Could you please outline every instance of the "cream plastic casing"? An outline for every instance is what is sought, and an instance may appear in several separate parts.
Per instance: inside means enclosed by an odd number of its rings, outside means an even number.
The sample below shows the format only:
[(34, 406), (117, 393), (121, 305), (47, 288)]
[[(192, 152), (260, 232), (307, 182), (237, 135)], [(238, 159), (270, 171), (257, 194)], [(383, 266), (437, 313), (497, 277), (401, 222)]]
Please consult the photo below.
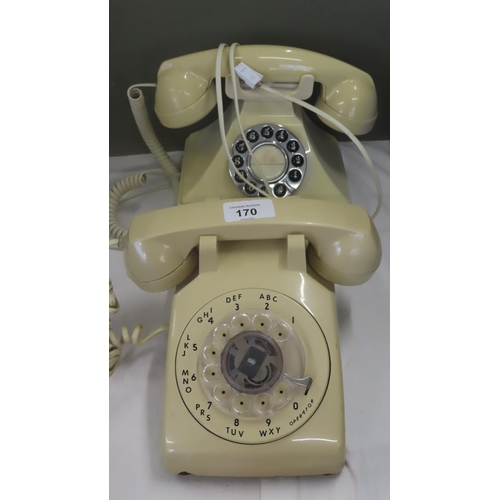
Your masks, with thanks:
[[(216, 237), (203, 237), (200, 246), (200, 275), (175, 294), (173, 313), (168, 343), (163, 431), (163, 446), (165, 466), (169, 472), (217, 476), (266, 476), (334, 474), (342, 469), (345, 457), (343, 396), (334, 291), (313, 278), (307, 269), (304, 236), (296, 235), (284, 240), (250, 241), (243, 245), (237, 242), (217, 243)], [(178, 366), (185, 353), (196, 347), (193, 336), (186, 340), (186, 325), (201, 318), (200, 329), (206, 328), (207, 336), (211, 327), (210, 318), (217, 322), (232, 309), (244, 310), (257, 307), (265, 311), (266, 303), (269, 311), (283, 318), (301, 335), (306, 357), (305, 375), (313, 377), (310, 392), (291, 401), (282, 409), (270, 416), (271, 425), (266, 424), (267, 417), (240, 418), (237, 426), (232, 425), (235, 417), (225, 415), (202, 397), (192, 401), (188, 409), (181, 394), (186, 398), (195, 391), (189, 390), (198, 383), (190, 379), (186, 384), (179, 375), (188, 365)], [(269, 442), (261, 435), (273, 428), (278, 439)], [(210, 431), (189, 413), (196, 412), (199, 419), (209, 418)], [(246, 444), (234, 442), (241, 431)], [(304, 324), (316, 323), (317, 327), (304, 331)], [(216, 306), (213, 301), (217, 296), (223, 298)], [(276, 431), (288, 434), (279, 439)], [(313, 390), (320, 395), (317, 399), (311, 396)], [(218, 437), (227, 433), (227, 439)], [(238, 433), (234, 439), (230, 432)]]
[[(338, 143), (334, 137), (314, 125), (301, 108), (284, 99), (265, 96), (266, 100), (258, 98), (240, 101), (240, 117), (244, 130), (259, 124), (268, 123), (281, 126), (297, 137), (304, 149), (307, 156), (307, 172), (294, 195), (306, 198), (346, 203), (350, 201), (346, 177)], [(182, 168), (182, 174), (179, 197), (179, 204), (186, 204), (205, 200), (209, 192), (211, 198), (232, 199), (239, 197), (241, 193), (232, 181), (227, 168), (221, 167), (228, 164), (225, 151), (221, 142), (218, 121), (191, 135), (187, 138)], [(235, 117), (234, 106), (229, 106), (225, 113), (226, 136), (229, 147), (235, 142), (240, 133)]]
[[(225, 202), (260, 201), (243, 195), (232, 180), (216, 122), (188, 137), (183, 161), (178, 206), (137, 216), (132, 223), (124, 251), (127, 274), (141, 289), (155, 293), (178, 286), (173, 302), (167, 354), (163, 428), (163, 457), (168, 472), (218, 476), (270, 476), (331, 474), (341, 472), (345, 457), (344, 409), (334, 284), (355, 285), (366, 282), (376, 270), (381, 260), (380, 240), (374, 225), (364, 208), (351, 204), (340, 150), (335, 139), (312, 123), (301, 109), (287, 101), (257, 90), (239, 93), (241, 120), (244, 129), (270, 123), (286, 129), (298, 139), (307, 158), (307, 169), (298, 189), (288, 198), (273, 199), (273, 217), (227, 222), (224, 213)], [(312, 381), (309, 392), (293, 385), (293, 397), (278, 409), (257, 411), (255, 398), (245, 396), (244, 405), (253, 405), (251, 413), (235, 404), (218, 405), (218, 384), (207, 397), (209, 384), (200, 368), (207, 338), (220, 321), (248, 311), (259, 311), (280, 317), (300, 340), (304, 352), (303, 377)], [(376, 92), (368, 74), (333, 58), (300, 49), (270, 46), (248, 46), (236, 48), (236, 64), (242, 61), (265, 76), (263, 81), (298, 85), (297, 98), (306, 99), (311, 96), (313, 80), (323, 85), (315, 105), (341, 122), (357, 135), (370, 131), (376, 118)], [(155, 109), (161, 124), (173, 128), (187, 126), (206, 116), (215, 106), (214, 74), (216, 51), (212, 50), (165, 61), (159, 69)], [(240, 134), (232, 105), (225, 112), (226, 136), (229, 148)], [(222, 75), (229, 77), (228, 48), (223, 57)], [(212, 354), (216, 360), (223, 345), (210, 344)], [(257, 324), (246, 325), (242, 319), (241, 328), (259, 329)], [(216, 362), (210, 373), (218, 378)]]

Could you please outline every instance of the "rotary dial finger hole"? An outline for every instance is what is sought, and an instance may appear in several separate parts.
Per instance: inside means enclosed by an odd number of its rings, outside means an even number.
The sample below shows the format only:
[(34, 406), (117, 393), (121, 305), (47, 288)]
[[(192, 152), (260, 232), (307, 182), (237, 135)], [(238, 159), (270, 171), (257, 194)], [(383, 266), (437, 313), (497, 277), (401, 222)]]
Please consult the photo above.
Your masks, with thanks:
[(260, 413), (265, 413), (270, 410), (270, 409), (272, 405), (271, 398), (268, 393), (264, 393), (256, 396), (254, 402), (255, 409)]
[(232, 401), (233, 405), (233, 409), (238, 413), (246, 413), (251, 407), (251, 397), (245, 394), (238, 394)]
[(289, 333), (288, 328), (286, 325), (282, 324), (278, 324), (274, 326), (273, 326), (270, 332), (270, 334), (274, 340), (278, 342), (282, 342), (286, 340), (287, 340)]
[(219, 344), (225, 344), (229, 339), (231, 335), (231, 330), (229, 326), (224, 324), (224, 325), (217, 326), (214, 331), (214, 341)]
[(258, 315), (254, 317), (253, 321), (253, 325), (254, 329), (262, 331), (266, 331), (270, 328), (271, 324), (271, 321), (268, 316), (261, 314), (263, 315)]
[(273, 390), (273, 398), (280, 402), (283, 401), (287, 401), (290, 397), (291, 390), (289, 385), (285, 382), (281, 382), (275, 386)]
[(221, 351), (219, 347), (215, 344), (210, 344), (204, 348), (203, 354), (205, 359), (210, 362), (218, 362), (220, 359), (220, 353)]
[(215, 399), (222, 402), (227, 401), (229, 401), (234, 395), (234, 393), (232, 389), (227, 383), (223, 382), (222, 382), (215, 387), (214, 394)]
[(231, 323), (232, 328), (235, 332), (239, 332), (250, 329), (251, 327), (251, 322), (250, 318), (246, 315), (240, 315), (236, 317), (235, 317)]
[(204, 379), (210, 384), (214, 384), (223, 379), (221, 371), (219, 366), (215, 364), (211, 364), (207, 366), (206, 366), (203, 372)]

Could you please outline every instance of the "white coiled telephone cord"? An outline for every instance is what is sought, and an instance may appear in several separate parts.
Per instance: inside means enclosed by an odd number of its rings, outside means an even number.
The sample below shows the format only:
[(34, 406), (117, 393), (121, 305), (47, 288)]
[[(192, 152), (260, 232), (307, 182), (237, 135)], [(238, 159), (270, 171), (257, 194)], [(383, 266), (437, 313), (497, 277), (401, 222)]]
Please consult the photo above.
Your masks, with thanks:
[(118, 206), (124, 195), (129, 192), (145, 185), (147, 181), (147, 174), (143, 172), (137, 174), (128, 176), (120, 181), (110, 190), (109, 201), (109, 228), (110, 236), (117, 239), (120, 243), (128, 234), (128, 229), (122, 227), (118, 221), (117, 214)]
[[(152, 127), (146, 107), (143, 93), (139, 87), (156, 87), (156, 84), (148, 83), (144, 84), (136, 84), (130, 87), (127, 91), (128, 100), (137, 126), (144, 141), (166, 174), (175, 193), (178, 195), (180, 184), (180, 174), (178, 168), (162, 147)], [(148, 171), (125, 177), (110, 190), (109, 203), (109, 226), (110, 236), (118, 240), (118, 247), (121, 247), (129, 231), (120, 225), (118, 221), (117, 214), (118, 206), (124, 195), (130, 191), (144, 186), (147, 181), (146, 173), (158, 173), (154, 171)]]
[[(146, 184), (148, 171), (126, 177), (116, 184), (110, 191), (109, 223), (110, 235), (115, 239), (109, 240), (110, 247), (117, 245), (117, 248), (122, 248), (124, 239), (128, 236), (128, 230), (119, 224), (117, 218), (117, 209), (125, 194)], [(121, 336), (120, 339), (110, 327), (109, 329), (109, 375), (112, 375), (121, 353), (121, 346), (128, 343), (140, 346), (159, 333), (168, 330), (168, 325), (164, 325), (154, 330), (147, 335), (141, 338), (142, 330), (142, 325), (137, 325), (130, 336), (127, 326), (121, 326)], [(119, 303), (114, 293), (111, 280), (109, 280), (109, 314), (116, 314), (119, 309)]]
[[(175, 193), (179, 193), (180, 175), (176, 165), (164, 150), (154, 132), (146, 109), (143, 92), (137, 87), (156, 87), (156, 84), (137, 84), (128, 89), (127, 94), (133, 115), (142, 137), (151, 152), (155, 157), (166, 174)], [(147, 173), (159, 173), (154, 171), (148, 171), (128, 176), (120, 181), (110, 190), (109, 203), (109, 230), (111, 238), (110, 243), (110, 248), (115, 245), (119, 249), (123, 247), (124, 241), (128, 234), (128, 230), (119, 224), (117, 216), (118, 206), (128, 192), (143, 187), (147, 181)], [(161, 326), (141, 339), (143, 325), (137, 325), (130, 336), (127, 326), (122, 326), (120, 339), (110, 327), (109, 329), (109, 376), (113, 373), (121, 353), (120, 346), (129, 343), (136, 345), (142, 345), (156, 335), (168, 329), (168, 325)], [(119, 304), (114, 293), (111, 280), (109, 280), (109, 314), (116, 314), (119, 308)]]
[(117, 246), (122, 247), (129, 230), (122, 227), (118, 221), (117, 214), (119, 204), (123, 202), (145, 194), (171, 187), (168, 185), (160, 185), (125, 198), (125, 195), (131, 191), (143, 187), (147, 182), (148, 179), (147, 174), (162, 174), (161, 170), (149, 170), (128, 176), (121, 180), (111, 188), (109, 198), (109, 231), (111, 237), (117, 239)]
[[(121, 326), (121, 336), (119, 339), (110, 326), (109, 329), (109, 375), (111, 376), (115, 368), (121, 353), (120, 349), (124, 344), (131, 343), (135, 345), (142, 345), (156, 335), (164, 331), (168, 331), (169, 325), (164, 325), (154, 330), (145, 336), (141, 337), (143, 326), (137, 325), (130, 336), (127, 326)], [(111, 280), (109, 280), (109, 314), (116, 314), (119, 309), (119, 303), (114, 293)]]
[(127, 94), (132, 112), (139, 130), (144, 141), (157, 160), (169, 179), (175, 193), (179, 194), (180, 179), (180, 175), (177, 167), (165, 151), (159, 141), (154, 131), (149, 118), (143, 94), (139, 87), (156, 87), (156, 84), (135, 84), (128, 89)]

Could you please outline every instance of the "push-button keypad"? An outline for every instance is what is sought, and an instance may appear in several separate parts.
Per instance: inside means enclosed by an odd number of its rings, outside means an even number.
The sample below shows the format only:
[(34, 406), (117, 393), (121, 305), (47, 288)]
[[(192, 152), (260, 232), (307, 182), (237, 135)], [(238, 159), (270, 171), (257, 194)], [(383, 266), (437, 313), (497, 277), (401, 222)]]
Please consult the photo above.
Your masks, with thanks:
[[(263, 123), (255, 125), (245, 130), (244, 135), (236, 138), (231, 150), (233, 163), (239, 171), (238, 175), (230, 165), (229, 172), (234, 183), (244, 195), (254, 197), (264, 196), (257, 189), (266, 192), (265, 179), (271, 189), (270, 196), (280, 198), (291, 195), (300, 185), (304, 178), (307, 165), (306, 151), (300, 140), (284, 127), (278, 124)], [(252, 183), (251, 187), (243, 181), (242, 177)], [(243, 136), (247, 141), (246, 145)]]

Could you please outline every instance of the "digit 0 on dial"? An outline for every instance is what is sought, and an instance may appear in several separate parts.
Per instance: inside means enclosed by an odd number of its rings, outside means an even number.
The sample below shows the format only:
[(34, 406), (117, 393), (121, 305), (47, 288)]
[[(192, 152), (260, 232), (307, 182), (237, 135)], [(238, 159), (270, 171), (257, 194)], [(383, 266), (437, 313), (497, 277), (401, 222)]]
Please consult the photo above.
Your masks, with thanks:
[(247, 444), (257, 444), (277, 440), (295, 431), (311, 418), (321, 403), (328, 385), (330, 360), (328, 347), (323, 334), (314, 318), (299, 304), (287, 297), (268, 290), (245, 289), (230, 292), (211, 301), (192, 318), (181, 336), (176, 354), (176, 374), (178, 390), (186, 407), (199, 424), (215, 435), (227, 440)]

